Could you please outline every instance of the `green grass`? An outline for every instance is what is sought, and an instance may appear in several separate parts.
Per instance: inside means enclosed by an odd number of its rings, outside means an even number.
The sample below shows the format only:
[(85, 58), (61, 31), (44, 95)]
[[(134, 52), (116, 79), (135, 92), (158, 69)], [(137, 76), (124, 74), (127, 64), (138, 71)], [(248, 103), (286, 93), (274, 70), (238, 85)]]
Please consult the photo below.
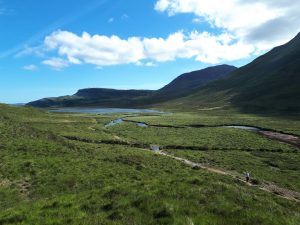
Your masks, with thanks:
[[(289, 146), (265, 139), (245, 131), (209, 128), (204, 132), (200, 130), (187, 129), (185, 135), (183, 130), (168, 129), (144, 129), (126, 123), (115, 127), (103, 128), (106, 123), (121, 115), (98, 115), (54, 114), (26, 108), (16, 108), (0, 105), (0, 224), (135, 224), (271, 224), (300, 224), (300, 204), (245, 185), (228, 177), (201, 170), (195, 170), (173, 159), (156, 155), (149, 151), (132, 147), (109, 144), (95, 144), (69, 140), (63, 137), (72, 135), (97, 140), (115, 140), (117, 135), (126, 140), (146, 143), (179, 144), (200, 145), (214, 147), (218, 145), (224, 147), (241, 145), (239, 150), (213, 151), (167, 150), (175, 154), (181, 154), (196, 161), (210, 160), (216, 166), (241, 172), (246, 168), (250, 168), (261, 179), (265, 179), (295, 190), (299, 190), (299, 167), (299, 155)], [(277, 165), (280, 170), (270, 174), (268, 161)], [(222, 143), (222, 133), (233, 141)], [(252, 152), (242, 151), (249, 145), (254, 146)], [(272, 152), (272, 149), (282, 148), (282, 152)], [(263, 151), (258, 150), (263, 146), (271, 151)]]
[(256, 150), (279, 151), (295, 151), (295, 148), (289, 146), (289, 145), (273, 141), (248, 131), (231, 128), (192, 128), (188, 129), (162, 128), (151, 127), (147, 128), (143, 128), (131, 123), (124, 123), (109, 128), (109, 131), (128, 141), (142, 143), (150, 145), (151, 144), (155, 144), (165, 146), (172, 146), (183, 147), (187, 146), (194, 147), (198, 147), (204, 150), (225, 150), (238, 149), (247, 151)]
[(272, 182), (282, 187), (283, 187), (300, 192), (300, 184), (298, 178), (300, 175), (300, 156), (298, 152), (292, 153), (293, 152), (286, 153), (274, 152), (252, 151), (248, 152), (246, 151), (234, 150), (223, 152), (225, 151), (193, 151), (184, 149), (180, 150), (169, 149), (165, 151), (173, 155), (185, 158), (209, 166), (224, 169), (228, 171), (232, 171), (233, 174), (243, 176), (245, 171), (250, 171), (252, 178), (263, 181), (264, 180)]

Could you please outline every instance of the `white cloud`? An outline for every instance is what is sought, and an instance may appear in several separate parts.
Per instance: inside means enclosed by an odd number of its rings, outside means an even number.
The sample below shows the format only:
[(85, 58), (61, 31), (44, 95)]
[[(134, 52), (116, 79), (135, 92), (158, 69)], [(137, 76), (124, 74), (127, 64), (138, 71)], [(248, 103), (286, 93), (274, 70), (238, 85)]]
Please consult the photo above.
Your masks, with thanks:
[(65, 31), (58, 31), (45, 38), (45, 43), (46, 47), (50, 50), (57, 50), (60, 56), (66, 56), (70, 63), (82, 63), (93, 64), (99, 66), (106, 66), (123, 64), (136, 63), (144, 58), (143, 45), (140, 39), (136, 37), (131, 37), (126, 40), (121, 39), (117, 36), (113, 36), (109, 37), (108, 36), (96, 35), (92, 36), (85, 32), (81, 36)]
[(152, 62), (148, 62), (144, 64), (146, 65), (144, 66), (149, 67), (156, 67), (156, 64)]
[(5, 16), (3, 15), (10, 16), (15, 14), (15, 11), (11, 9), (6, 8), (3, 3), (4, 2), (0, 1), (0, 16)]
[[(67, 31), (57, 31), (45, 38), (44, 44), (47, 51), (54, 51), (61, 57), (43, 61), (43, 63), (59, 70), (64, 68), (71, 64), (91, 64), (100, 67), (124, 64), (132, 64), (148, 66), (154, 66), (156, 62), (161, 62), (172, 61), (180, 58), (189, 59), (193, 58), (198, 61), (208, 63), (218, 63), (224, 61), (232, 61), (247, 57), (255, 52), (255, 47), (236, 40), (232, 35), (226, 33), (219, 35), (212, 35), (206, 32), (201, 33), (196, 31), (186, 34), (181, 31), (172, 34), (165, 38), (150, 38), (130, 37), (127, 39), (122, 39), (117, 36), (110, 36), (96, 35), (92, 36), (85, 32), (80, 36)], [(143, 63), (143, 61), (148, 61), (148, 63)], [(66, 61), (62, 60), (64, 57)]]
[(180, 51), (184, 49), (184, 35), (182, 32), (178, 32), (173, 34), (169, 35), (169, 37), (165, 39), (161, 38), (145, 38), (143, 41), (146, 55), (151, 59), (155, 60), (159, 62), (162, 62), (174, 60), (178, 57), (180, 57)]
[(25, 70), (31, 71), (35, 71), (39, 69), (38, 68), (36, 65), (30, 64), (31, 65), (26, 65), (22, 68)]
[(260, 50), (265, 50), (275, 46), (286, 42), (295, 36), (300, 30), (300, 15), (299, 11), (300, 7), (300, 1), (296, 0), (227, 0), (171, 0), (158, 0), (155, 6), (155, 9), (162, 12), (167, 12), (171, 16), (181, 13), (192, 13), (197, 16), (204, 19), (217, 29), (225, 30), (225, 32), (230, 33), (235, 36), (235, 38), (246, 43), (251, 44)]
[(41, 63), (48, 66), (49, 66), (53, 69), (59, 71), (69, 66), (69, 62), (66, 61), (60, 58), (51, 58), (47, 60), (45, 60)]
[(108, 23), (113, 23), (114, 22), (114, 18), (112, 16), (110, 19), (109, 17)]
[(30, 55), (34, 55), (38, 57), (43, 57), (44, 55), (44, 46), (42, 45), (34, 47), (25, 46), (21, 51), (14, 55), (15, 58), (18, 58)]
[(141, 61), (138, 62), (134, 65), (139, 66), (152, 67), (156, 67), (157, 66), (154, 62), (148, 61), (150, 62), (139, 62)]
[(192, 21), (193, 23), (198, 24), (202, 23), (204, 21), (200, 18), (194, 18)]
[(128, 20), (129, 19), (129, 15), (127, 14), (123, 14), (121, 18), (123, 20)]

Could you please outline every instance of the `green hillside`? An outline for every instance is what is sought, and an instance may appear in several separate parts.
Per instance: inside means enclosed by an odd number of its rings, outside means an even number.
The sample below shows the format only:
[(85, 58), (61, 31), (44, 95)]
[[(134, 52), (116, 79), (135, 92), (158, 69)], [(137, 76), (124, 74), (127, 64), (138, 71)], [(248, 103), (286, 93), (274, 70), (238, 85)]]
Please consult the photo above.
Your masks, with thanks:
[(236, 70), (226, 77), (210, 84), (187, 97), (170, 102), (166, 104), (170, 107), (175, 107), (179, 105), (184, 105), (191, 108), (198, 108), (202, 106), (218, 106), (231, 105), (247, 111), (259, 111), (264, 112), (268, 111), (295, 112), (300, 112), (300, 34), (286, 44), (275, 48), (264, 55), (259, 57), (249, 64)]

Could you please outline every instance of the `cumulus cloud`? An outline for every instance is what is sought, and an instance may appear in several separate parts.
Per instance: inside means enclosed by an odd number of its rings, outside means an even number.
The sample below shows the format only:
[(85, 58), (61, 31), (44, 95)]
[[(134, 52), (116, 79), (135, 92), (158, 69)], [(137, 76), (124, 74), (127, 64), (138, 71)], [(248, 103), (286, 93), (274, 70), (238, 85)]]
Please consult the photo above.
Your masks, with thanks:
[(128, 38), (127, 40), (123, 40), (117, 36), (113, 36), (109, 37), (100, 35), (96, 35), (92, 36), (85, 32), (80, 36), (70, 32), (64, 31), (58, 31), (45, 38), (45, 44), (48, 50), (57, 50), (59, 55), (66, 56), (69, 62), (73, 64), (77, 64), (84, 63), (93, 64), (99, 66), (106, 66), (122, 64), (135, 63), (142, 59), (143, 59), (143, 46), (139, 38), (135, 37)]
[(300, 30), (300, 15), (299, 11), (300, 5), (300, 1), (292, 0), (289, 1), (285, 0), (224, 0), (168, 0), (158, 0), (155, 6), (155, 10), (163, 12), (167, 12), (169, 16), (182, 13), (192, 13), (198, 17), (204, 19), (214, 27), (229, 32), (237, 39), (253, 45), (260, 50), (264, 50), (286, 42), (295, 36)]
[(36, 65), (30, 64), (31, 65), (26, 65), (22, 68), (25, 70), (31, 71), (35, 71), (39, 69), (38, 68)]
[[(133, 64), (147, 66), (153, 66), (157, 62), (173, 61), (179, 58), (189, 59), (193, 58), (198, 61), (208, 63), (218, 63), (222, 61), (231, 61), (236, 60), (250, 56), (256, 49), (240, 41), (236, 41), (232, 35), (226, 33), (219, 35), (212, 35), (207, 32), (199, 32), (195, 31), (190, 33), (186, 33), (179, 31), (169, 35), (167, 38), (152, 38), (130, 37), (127, 39), (122, 39), (117, 36), (91, 35), (85, 32), (81, 36), (67, 31), (56, 31), (45, 38), (44, 44), (44, 48), (49, 52), (55, 51), (60, 57), (44, 61), (43, 63), (59, 70), (64, 68), (71, 64), (91, 64), (100, 67), (124, 64)], [(153, 63), (142, 63), (144, 60)]]
[(49, 66), (54, 70), (60, 71), (65, 68), (69, 66), (69, 62), (66, 61), (60, 58), (51, 58), (47, 60), (45, 60), (41, 63), (48, 66)]

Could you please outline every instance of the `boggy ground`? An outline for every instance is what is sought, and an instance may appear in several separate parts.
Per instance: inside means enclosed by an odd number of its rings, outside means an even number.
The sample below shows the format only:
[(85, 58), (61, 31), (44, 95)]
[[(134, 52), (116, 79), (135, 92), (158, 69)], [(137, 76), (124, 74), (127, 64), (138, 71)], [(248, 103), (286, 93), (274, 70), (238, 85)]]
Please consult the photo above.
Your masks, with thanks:
[[(3, 105), (0, 109), (0, 224), (300, 224), (300, 203), (258, 189), (230, 177), (207, 170), (195, 169), (177, 160), (127, 145), (121, 145), (117, 143), (141, 143), (146, 146), (153, 144), (164, 146), (176, 146), (176, 149), (163, 149), (169, 154), (175, 155), (216, 168), (238, 174), (249, 171), (257, 182), (271, 182), (278, 186), (299, 192), (300, 158), (298, 149), (290, 145), (271, 140), (247, 131), (224, 128), (186, 129), (158, 128), (143, 128), (130, 123), (126, 123), (107, 128), (103, 127), (109, 122), (125, 115), (100, 115), (56, 114), (32, 109), (8, 107)], [(174, 125), (191, 124), (218, 123), (223, 120), (217, 111), (211, 112), (211, 120), (209, 115), (187, 114), (177, 114), (157, 116), (140, 115), (134, 119), (150, 123), (162, 123)], [(283, 119), (273, 124), (271, 118), (267, 119), (251, 116), (246, 120), (247, 115), (237, 115), (236, 122), (232, 114), (232, 120), (228, 119), (228, 124), (238, 124), (242, 121), (247, 125), (256, 121), (262, 121), (257, 126), (296, 134), (300, 133), (297, 120)], [(185, 149), (186, 146), (194, 146), (196, 150)], [(70, 140), (65, 137), (77, 137), (78, 140)], [(91, 140), (90, 144), (79, 139)]]

